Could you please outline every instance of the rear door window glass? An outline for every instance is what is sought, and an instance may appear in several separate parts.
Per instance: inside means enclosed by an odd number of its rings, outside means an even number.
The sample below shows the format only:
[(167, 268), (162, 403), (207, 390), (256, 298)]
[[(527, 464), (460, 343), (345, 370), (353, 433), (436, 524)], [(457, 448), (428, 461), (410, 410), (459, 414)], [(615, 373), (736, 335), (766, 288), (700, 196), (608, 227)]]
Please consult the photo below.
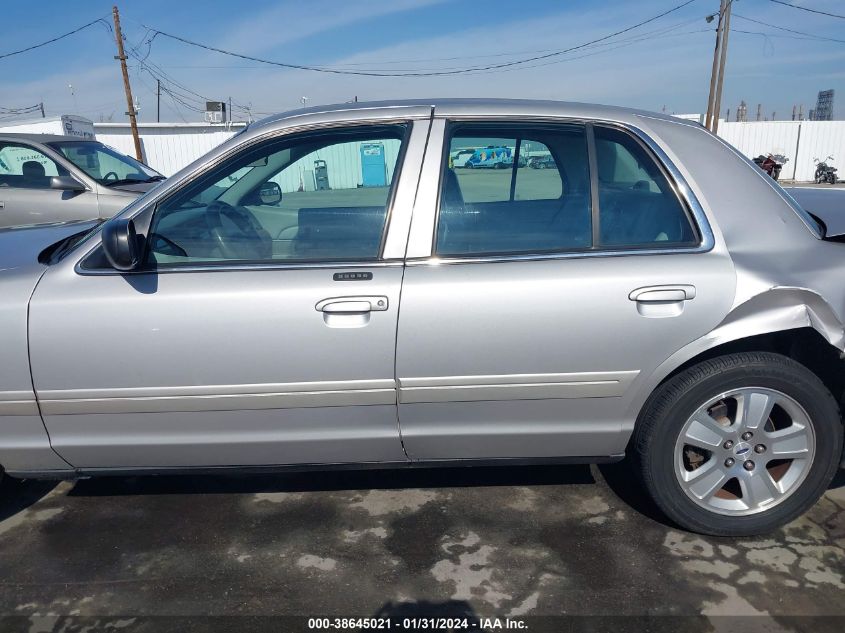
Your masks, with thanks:
[(498, 126), (484, 123), (455, 125), (449, 139), (448, 156), (442, 179), (437, 231), (436, 251), (438, 255), (449, 256), (551, 252), (588, 248), (591, 243), (591, 207), (585, 127), (577, 125)]
[(629, 134), (617, 129), (595, 126), (595, 137), (600, 217), (600, 245), (625, 247), (646, 246), (689, 245), (698, 242), (687, 212), (659, 166), (643, 146)]

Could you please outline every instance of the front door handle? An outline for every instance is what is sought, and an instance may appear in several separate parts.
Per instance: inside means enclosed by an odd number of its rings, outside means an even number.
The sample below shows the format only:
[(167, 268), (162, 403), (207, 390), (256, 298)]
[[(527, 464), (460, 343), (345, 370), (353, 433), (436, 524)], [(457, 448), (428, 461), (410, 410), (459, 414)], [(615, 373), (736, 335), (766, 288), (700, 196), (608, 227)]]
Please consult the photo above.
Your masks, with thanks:
[(320, 301), (315, 305), (315, 309), (322, 314), (325, 325), (331, 328), (358, 328), (366, 326), (370, 320), (372, 311), (386, 311), (388, 307), (388, 300), (386, 296), (345, 296), (329, 298)]
[(640, 303), (654, 303), (677, 302), (694, 299), (696, 295), (696, 290), (694, 286), (690, 285), (663, 285), (657, 286), (641, 287), (630, 292), (629, 299)]
[(386, 311), (388, 308), (388, 300), (386, 296), (346, 296), (340, 297), (328, 298), (320, 301), (315, 305), (315, 309), (326, 314), (358, 314), (367, 313), (373, 311)]

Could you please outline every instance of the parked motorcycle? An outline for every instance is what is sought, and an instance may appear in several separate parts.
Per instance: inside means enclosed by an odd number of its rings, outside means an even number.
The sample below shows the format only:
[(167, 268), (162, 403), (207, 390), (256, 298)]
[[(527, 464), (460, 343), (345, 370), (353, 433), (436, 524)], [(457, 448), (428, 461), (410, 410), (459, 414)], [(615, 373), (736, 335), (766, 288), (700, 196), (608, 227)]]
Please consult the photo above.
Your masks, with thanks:
[(835, 159), (831, 156), (828, 156), (824, 161), (820, 161), (817, 157), (813, 160), (816, 165), (815, 178), (815, 184), (827, 183), (832, 184), (836, 184), (838, 178), (836, 174), (837, 170), (838, 169), (827, 163)]
[(777, 154), (775, 155), (769, 154), (767, 155), (760, 155), (753, 159), (756, 164), (771, 177), (777, 181), (784, 165), (789, 159), (783, 155)]

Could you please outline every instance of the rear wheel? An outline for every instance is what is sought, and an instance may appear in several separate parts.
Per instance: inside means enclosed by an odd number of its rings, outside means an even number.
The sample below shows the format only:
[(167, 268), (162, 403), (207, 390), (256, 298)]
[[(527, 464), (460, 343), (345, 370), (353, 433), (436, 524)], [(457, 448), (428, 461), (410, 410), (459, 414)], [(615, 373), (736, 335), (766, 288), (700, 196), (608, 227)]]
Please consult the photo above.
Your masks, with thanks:
[(697, 364), (664, 383), (653, 395), (639, 420), (634, 440), (634, 461), (644, 484), (660, 509), (682, 527), (705, 534), (742, 536), (765, 533), (792, 520), (810, 508), (826, 490), (837, 469), (842, 452), (843, 430), (836, 401), (821, 381), (805, 367), (784, 356), (763, 352), (728, 355)]

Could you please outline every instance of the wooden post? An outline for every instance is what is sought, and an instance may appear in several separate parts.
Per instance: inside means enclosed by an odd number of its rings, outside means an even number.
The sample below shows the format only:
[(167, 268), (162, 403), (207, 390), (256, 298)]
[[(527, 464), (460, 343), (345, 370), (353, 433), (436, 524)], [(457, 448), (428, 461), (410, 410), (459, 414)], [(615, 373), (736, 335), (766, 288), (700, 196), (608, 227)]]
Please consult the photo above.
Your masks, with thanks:
[(118, 54), (115, 58), (120, 61), (124, 85), (128, 108), (128, 113), (135, 149), (136, 157), (139, 161), (143, 161), (141, 145), (137, 126), (136, 113), (131, 91), (121, 29), (118, 8), (115, 4), (113, 7), (113, 15)]

